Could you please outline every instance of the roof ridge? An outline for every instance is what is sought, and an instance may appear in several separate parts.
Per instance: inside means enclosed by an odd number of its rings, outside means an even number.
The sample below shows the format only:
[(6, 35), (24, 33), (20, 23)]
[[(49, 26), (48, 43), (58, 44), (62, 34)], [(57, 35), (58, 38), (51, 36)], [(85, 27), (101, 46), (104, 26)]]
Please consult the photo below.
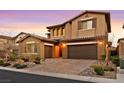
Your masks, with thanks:
[(76, 18), (86, 13), (96, 13), (105, 14), (109, 14), (110, 12), (105, 11), (107, 12), (103, 11), (98, 11), (88, 10), (84, 10), (86, 11), (82, 11), (81, 13), (74, 17), (60, 24), (56, 25), (48, 26), (47, 29), (48, 29), (55, 26), (60, 26), (61, 24), (61, 26), (67, 23), (72, 21)]

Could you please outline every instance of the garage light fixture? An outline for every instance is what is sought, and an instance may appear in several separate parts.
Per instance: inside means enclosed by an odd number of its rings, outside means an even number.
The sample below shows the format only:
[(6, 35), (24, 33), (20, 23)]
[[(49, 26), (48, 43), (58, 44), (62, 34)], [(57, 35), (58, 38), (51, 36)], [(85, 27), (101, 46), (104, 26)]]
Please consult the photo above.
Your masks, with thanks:
[(102, 41), (98, 41), (98, 44), (101, 45), (104, 43)]
[(67, 46), (66, 45), (65, 43), (62, 43), (62, 46), (63, 48)]

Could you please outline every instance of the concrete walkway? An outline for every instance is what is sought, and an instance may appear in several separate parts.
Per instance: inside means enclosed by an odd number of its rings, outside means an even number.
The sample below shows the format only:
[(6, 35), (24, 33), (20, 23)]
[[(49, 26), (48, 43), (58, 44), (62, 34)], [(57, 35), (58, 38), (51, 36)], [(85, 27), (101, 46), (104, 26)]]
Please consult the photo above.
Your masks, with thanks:
[(25, 69), (18, 69), (12, 68), (0, 67), (0, 69), (5, 70), (13, 71), (18, 72), (29, 73), (30, 74), (41, 75), (54, 77), (68, 79), (78, 80), (91, 82), (102, 83), (124, 83), (124, 74), (117, 74), (117, 79), (112, 79), (98, 78), (94, 77), (82, 76), (76, 75), (64, 74), (56, 73), (48, 72), (34, 71), (28, 71)]

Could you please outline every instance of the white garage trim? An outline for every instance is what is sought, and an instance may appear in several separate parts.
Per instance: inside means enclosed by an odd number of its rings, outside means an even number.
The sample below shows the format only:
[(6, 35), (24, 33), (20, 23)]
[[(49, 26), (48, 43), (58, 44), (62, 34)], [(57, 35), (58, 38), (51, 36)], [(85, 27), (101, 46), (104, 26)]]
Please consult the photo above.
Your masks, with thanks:
[(44, 43), (44, 45), (51, 46), (55, 46), (52, 44), (48, 43)]
[(83, 44), (81, 45), (86, 44), (97, 44), (97, 42), (79, 42), (77, 43), (67, 43), (67, 45), (80, 45)]

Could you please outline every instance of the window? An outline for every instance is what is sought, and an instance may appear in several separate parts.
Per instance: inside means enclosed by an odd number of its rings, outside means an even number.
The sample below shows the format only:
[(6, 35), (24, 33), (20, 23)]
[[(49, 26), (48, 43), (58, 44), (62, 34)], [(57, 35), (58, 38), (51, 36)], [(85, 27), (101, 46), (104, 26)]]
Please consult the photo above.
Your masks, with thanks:
[(27, 44), (27, 49), (28, 53), (37, 53), (37, 48), (36, 43), (31, 43), (33, 44)]
[(61, 29), (62, 31), (61, 27), (58, 31), (59, 36), (61, 36)]
[(61, 33), (62, 37), (65, 33), (65, 32), (64, 28), (62, 28)]
[(53, 29), (53, 36), (55, 36), (55, 29)]
[(58, 36), (58, 29), (54, 29), (53, 32), (53, 36)]
[(96, 20), (94, 19), (90, 20), (84, 21), (79, 21), (78, 24), (78, 30), (83, 29), (87, 30), (88, 29), (96, 28)]
[(59, 34), (59, 28), (57, 28), (56, 32), (56, 36), (60, 35)]

